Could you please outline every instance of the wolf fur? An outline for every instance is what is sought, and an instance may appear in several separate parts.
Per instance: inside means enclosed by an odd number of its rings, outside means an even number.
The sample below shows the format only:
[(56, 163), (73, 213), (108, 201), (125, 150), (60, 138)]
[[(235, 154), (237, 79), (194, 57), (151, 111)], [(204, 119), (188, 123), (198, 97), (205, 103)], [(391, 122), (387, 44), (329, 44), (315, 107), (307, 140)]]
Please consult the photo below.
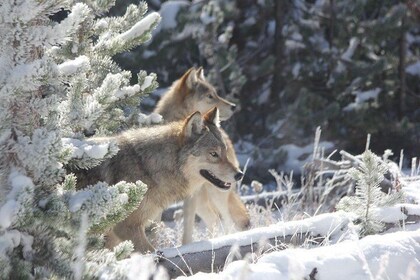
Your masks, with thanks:
[(112, 184), (122, 181), (133, 182), (140, 180), (147, 184), (148, 189), (138, 208), (123, 221), (116, 225), (108, 235), (106, 244), (108, 248), (112, 248), (123, 240), (132, 240), (136, 251), (144, 252), (155, 250), (146, 237), (145, 228), (149, 225), (150, 221), (156, 219), (164, 209), (174, 202), (182, 200), (190, 196), (205, 182), (212, 182), (210, 192), (218, 188), (228, 188), (232, 182), (241, 178), (242, 174), (238, 167), (226, 157), (226, 144), (218, 126), (218, 109), (214, 108), (203, 116), (200, 112), (193, 113), (184, 120), (154, 127), (130, 130), (111, 137), (91, 138), (92, 142), (105, 142), (114, 141), (118, 144), (120, 151), (113, 157), (106, 160), (100, 165), (89, 170), (82, 170), (76, 173), (79, 187), (102, 181)]
[[(158, 103), (154, 112), (161, 114), (166, 121), (175, 121), (183, 118), (192, 112), (197, 111), (204, 112), (215, 106), (219, 107), (221, 120), (226, 120), (231, 117), (235, 109), (235, 104), (228, 101), (220, 97), (213, 86), (205, 79), (203, 70), (201, 67), (197, 69), (191, 67), (181, 78), (174, 82), (171, 88), (162, 97)], [(209, 229), (212, 230), (218, 225), (221, 217), (225, 231), (239, 230), (243, 230), (249, 227), (250, 218), (246, 208), (240, 199), (239, 195), (234, 192), (234, 187), (227, 192), (215, 191), (206, 183), (190, 198), (184, 199), (184, 223), (183, 244), (192, 242), (192, 236), (195, 214), (202, 218)], [(227, 156), (236, 167), (240, 167), (231, 141), (225, 131), (221, 129), (224, 140), (227, 145)]]

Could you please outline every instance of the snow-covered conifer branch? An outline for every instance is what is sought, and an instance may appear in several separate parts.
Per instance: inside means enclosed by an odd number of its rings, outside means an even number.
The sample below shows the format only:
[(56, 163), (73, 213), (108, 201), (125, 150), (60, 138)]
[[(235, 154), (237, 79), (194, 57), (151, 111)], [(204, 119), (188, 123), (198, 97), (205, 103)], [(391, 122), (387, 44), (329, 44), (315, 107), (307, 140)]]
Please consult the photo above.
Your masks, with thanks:
[(135, 46), (143, 43), (147, 41), (152, 37), (150, 33), (156, 26), (160, 20), (160, 16), (157, 12), (153, 12), (148, 15), (139, 21), (133, 26), (128, 30), (122, 33), (118, 34), (111, 34), (106, 32), (99, 38), (98, 42), (95, 46), (95, 50), (99, 52), (106, 52), (112, 55), (120, 52), (129, 50)]
[(66, 138), (62, 138), (63, 145), (71, 150), (71, 157), (67, 164), (70, 169), (86, 169), (91, 168), (101, 163), (105, 159), (110, 158), (115, 155), (119, 151), (118, 147), (115, 142), (101, 143), (95, 143), (87, 141), (83, 141), (76, 139)]
[(135, 183), (128, 183), (122, 181), (113, 186), (109, 186), (105, 183), (101, 182), (93, 186), (89, 186), (76, 192), (66, 194), (66, 199), (70, 212), (74, 213), (75, 218), (86, 213), (90, 222), (90, 231), (99, 234), (103, 233), (111, 227), (128, 216), (128, 214), (135, 210), (142, 199), (147, 189), (144, 183), (138, 181)]

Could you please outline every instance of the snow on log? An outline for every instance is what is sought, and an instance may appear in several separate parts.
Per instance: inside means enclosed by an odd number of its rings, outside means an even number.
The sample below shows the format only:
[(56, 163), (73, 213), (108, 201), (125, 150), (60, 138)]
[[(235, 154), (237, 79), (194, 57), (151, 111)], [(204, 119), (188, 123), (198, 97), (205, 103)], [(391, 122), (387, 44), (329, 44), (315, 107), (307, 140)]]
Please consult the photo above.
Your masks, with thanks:
[[(171, 278), (183, 275), (190, 275), (199, 272), (213, 272), (222, 270), (230, 261), (241, 259), (248, 253), (262, 254), (267, 252), (287, 249), (289, 245), (298, 246), (305, 244), (312, 245), (319, 245), (323, 243), (334, 243), (344, 240), (357, 240), (358, 236), (352, 222), (355, 218), (352, 214), (341, 211), (324, 214), (298, 221), (280, 222), (270, 226), (224, 236), (214, 239), (196, 242), (174, 248), (170, 248), (160, 251), (156, 258), (160, 265), (166, 268)], [(420, 205), (406, 204), (400, 204), (395, 206), (381, 209), (377, 211), (377, 215), (382, 217), (386, 230), (412, 224), (418, 224), (420, 220)]]
[(324, 214), (300, 221), (282, 222), (266, 227), (251, 230), (208, 240), (196, 242), (174, 248), (164, 249), (157, 256), (160, 265), (166, 268), (171, 278), (186, 274), (196, 273), (200, 271), (205, 272), (219, 271), (225, 266), (226, 262), (244, 257), (247, 253), (260, 252), (260, 253), (272, 250), (285, 249), (287, 245), (301, 245), (307, 242), (312, 242), (318, 244), (327, 240), (335, 240), (346, 238), (352, 235), (352, 231), (347, 227), (351, 222), (351, 215), (342, 211), (330, 214)]

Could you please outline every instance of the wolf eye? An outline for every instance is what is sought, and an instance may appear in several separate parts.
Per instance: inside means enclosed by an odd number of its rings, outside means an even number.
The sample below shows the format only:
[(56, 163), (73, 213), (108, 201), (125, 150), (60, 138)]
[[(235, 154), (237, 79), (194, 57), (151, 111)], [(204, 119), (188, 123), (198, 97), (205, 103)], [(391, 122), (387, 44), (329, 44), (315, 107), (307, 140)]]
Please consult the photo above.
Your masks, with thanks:
[(210, 99), (213, 99), (213, 96), (210, 94), (209, 94), (206, 96)]
[(218, 156), (219, 155), (215, 152), (210, 152), (210, 155), (213, 157), (217, 158)]

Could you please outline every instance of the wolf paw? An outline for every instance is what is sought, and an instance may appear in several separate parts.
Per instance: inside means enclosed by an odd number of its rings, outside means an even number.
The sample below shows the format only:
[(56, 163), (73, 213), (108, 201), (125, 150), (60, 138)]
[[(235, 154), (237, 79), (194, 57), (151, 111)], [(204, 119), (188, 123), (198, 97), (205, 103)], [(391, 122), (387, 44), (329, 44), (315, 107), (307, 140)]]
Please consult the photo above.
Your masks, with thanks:
[(157, 264), (158, 263), (162, 260), (166, 258), (165, 257), (163, 251), (157, 250), (155, 253), (154, 260)]

